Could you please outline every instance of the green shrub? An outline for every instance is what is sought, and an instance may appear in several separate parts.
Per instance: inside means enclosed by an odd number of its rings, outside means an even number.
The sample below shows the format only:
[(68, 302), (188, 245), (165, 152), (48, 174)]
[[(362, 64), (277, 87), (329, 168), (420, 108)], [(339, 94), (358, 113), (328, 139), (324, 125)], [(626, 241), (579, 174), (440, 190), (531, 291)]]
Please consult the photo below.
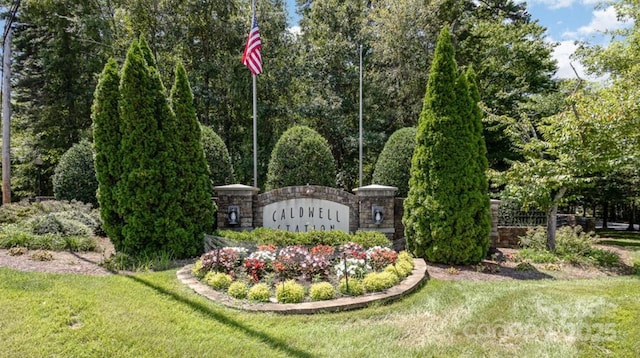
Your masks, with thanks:
[(338, 286), (338, 290), (341, 294), (345, 295), (354, 296), (359, 296), (364, 294), (365, 289), (362, 280), (357, 279), (353, 278), (349, 278), (348, 283), (348, 288), (347, 285), (347, 280), (344, 278), (342, 278)]
[(336, 246), (349, 242), (354, 242), (359, 244), (366, 248), (377, 246), (387, 247), (391, 246), (391, 242), (384, 234), (373, 231), (359, 231), (351, 235), (339, 230), (325, 231), (297, 232), (292, 232), (281, 230), (261, 227), (250, 231), (217, 230), (216, 235), (237, 242), (254, 242), (257, 244), (273, 244), (279, 247), (295, 245), (302, 245), (313, 246), (323, 244), (325, 245)]
[(594, 261), (596, 265), (603, 267), (615, 267), (620, 265), (621, 261), (620, 257), (617, 253), (607, 250), (596, 248), (592, 248), (590, 252), (588, 253), (588, 257)]
[(379, 292), (389, 288), (395, 285), (399, 282), (398, 276), (392, 273), (383, 271), (384, 272), (373, 272), (366, 275), (362, 282), (364, 287), (366, 291), (371, 292)]
[(203, 278), (206, 273), (204, 269), (203, 268), (203, 263), (202, 259), (198, 259), (194, 264), (191, 271), (193, 275), (199, 278)]
[(385, 145), (377, 160), (373, 174), (372, 183), (397, 187), (396, 197), (406, 197), (409, 189), (409, 183), (411, 160), (414, 151), (416, 140), (416, 127), (408, 127), (397, 130), (390, 136)]
[(305, 126), (294, 126), (283, 133), (274, 147), (268, 166), (267, 179), (264, 189), (269, 190), (289, 186), (309, 184), (336, 187), (336, 169), (335, 162), (329, 146), (327, 140), (314, 130)]
[(58, 218), (67, 220), (71, 220), (79, 222), (88, 227), (94, 235), (98, 235), (99, 236), (104, 234), (102, 227), (102, 223), (100, 217), (96, 215), (92, 215), (88, 213), (77, 210), (70, 210), (68, 211), (56, 212), (55, 214)]
[(261, 302), (269, 302), (270, 300), (271, 294), (269, 286), (263, 283), (259, 283), (251, 287), (249, 290), (247, 297), (249, 300)]
[(97, 201), (96, 194), (98, 187), (94, 165), (94, 154), (91, 144), (86, 140), (73, 145), (69, 150), (62, 155), (53, 175), (52, 179), (54, 195), (59, 200), (76, 200), (97, 205)]
[(384, 272), (388, 272), (393, 274), (397, 276), (401, 281), (410, 275), (413, 269), (409, 264), (403, 261), (402, 262), (398, 262), (397, 261), (395, 265), (389, 265), (385, 267)]
[(201, 128), (201, 141), (204, 154), (208, 167), (212, 184), (217, 186), (221, 185), (232, 184), (234, 181), (234, 172), (230, 156), (227, 148), (224, 142), (215, 132), (211, 127), (202, 125)]
[(406, 262), (410, 264), (413, 269), (414, 265), (413, 256), (408, 252), (406, 251), (402, 251), (398, 253), (397, 262), (401, 261)]
[(482, 137), (481, 116), (469, 82), (465, 73), (459, 73), (455, 60), (455, 53), (449, 28), (445, 26), (440, 33), (435, 50), (417, 131), (415, 148), (410, 173), (409, 192), (405, 200), (403, 221), (408, 250), (418, 257), (423, 257), (432, 262), (451, 264), (470, 264), (480, 262), (488, 252), (491, 226), (490, 205), (486, 173), (487, 169), (486, 150)]
[(234, 281), (236, 282), (231, 283), (227, 291), (228, 295), (235, 298), (239, 299), (243, 299), (247, 297), (249, 290), (248, 286), (243, 282), (239, 281)]
[(316, 283), (311, 285), (310, 290), (310, 296), (312, 300), (329, 300), (335, 298), (335, 289), (330, 283), (326, 282)]
[(64, 236), (65, 246), (65, 250), (73, 252), (80, 252), (97, 251), (98, 247), (97, 241), (93, 237), (75, 236)]
[(204, 281), (213, 288), (217, 290), (225, 290), (229, 287), (232, 282), (232, 279), (230, 275), (224, 273), (214, 272), (208, 272), (204, 277)]
[(522, 263), (518, 263), (514, 269), (516, 270), (514, 271), (534, 271), (535, 269), (535, 267), (531, 264), (528, 262), (520, 262)]
[(56, 213), (51, 213), (33, 218), (26, 223), (31, 227), (33, 233), (38, 235), (51, 234), (66, 236), (90, 236), (94, 232), (88, 227), (79, 221), (67, 219)]
[(283, 283), (277, 285), (276, 290), (276, 299), (281, 303), (298, 303), (303, 301), (304, 295), (304, 287), (293, 280), (288, 280)]
[(534, 228), (529, 228), (524, 236), (519, 237), (519, 243), (522, 248), (527, 248), (539, 251), (546, 250), (546, 246), (547, 238), (546, 230), (543, 226), (539, 226)]

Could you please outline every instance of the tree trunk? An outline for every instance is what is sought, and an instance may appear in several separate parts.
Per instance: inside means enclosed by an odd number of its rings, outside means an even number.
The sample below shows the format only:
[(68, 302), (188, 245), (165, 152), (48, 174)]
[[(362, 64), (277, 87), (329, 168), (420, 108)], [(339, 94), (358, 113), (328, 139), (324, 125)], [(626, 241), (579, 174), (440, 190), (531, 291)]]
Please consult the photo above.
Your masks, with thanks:
[(635, 215), (635, 204), (633, 203), (631, 203), (629, 207), (629, 214), (628, 212), (629, 224), (627, 230), (630, 231), (636, 230), (635, 229), (635, 221), (634, 223)]
[(606, 200), (603, 204), (603, 213), (602, 217), (603, 221), (602, 227), (603, 229), (607, 229), (608, 227), (607, 223), (609, 211), (609, 206), (607, 201)]
[(556, 245), (556, 234), (557, 218), (558, 204), (566, 192), (567, 188), (562, 186), (554, 196), (551, 207), (547, 210), (547, 249), (550, 251), (555, 251)]

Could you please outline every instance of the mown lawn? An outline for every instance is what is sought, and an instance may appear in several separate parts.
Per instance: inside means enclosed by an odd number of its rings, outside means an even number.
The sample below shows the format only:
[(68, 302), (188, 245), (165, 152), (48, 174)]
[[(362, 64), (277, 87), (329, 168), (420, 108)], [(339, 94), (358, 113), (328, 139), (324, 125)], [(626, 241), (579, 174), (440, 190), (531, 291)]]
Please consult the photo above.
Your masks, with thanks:
[(177, 281), (174, 270), (164, 272), (102, 277), (29, 273), (0, 268), (0, 338), (0, 357), (19, 357), (67, 356), (72, 357), (269, 357), (414, 357), (437, 356), (514, 356), (543, 357), (599, 356), (634, 357), (640, 355), (640, 276), (631, 277), (567, 281), (460, 282), (430, 281), (417, 292), (398, 302), (351, 312), (305, 316), (285, 316), (263, 313), (250, 313), (229, 309), (196, 295)]

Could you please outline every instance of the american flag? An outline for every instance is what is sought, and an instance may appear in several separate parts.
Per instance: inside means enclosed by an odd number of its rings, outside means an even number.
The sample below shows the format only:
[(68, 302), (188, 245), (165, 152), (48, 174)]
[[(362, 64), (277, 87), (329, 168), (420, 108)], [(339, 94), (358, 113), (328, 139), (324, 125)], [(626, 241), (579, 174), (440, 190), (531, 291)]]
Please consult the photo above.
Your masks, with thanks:
[(253, 17), (253, 21), (251, 29), (249, 33), (245, 49), (243, 55), (242, 59), (242, 63), (247, 66), (250, 71), (253, 75), (257, 75), (263, 72), (262, 65), (261, 52), (261, 40), (256, 16), (254, 11)]

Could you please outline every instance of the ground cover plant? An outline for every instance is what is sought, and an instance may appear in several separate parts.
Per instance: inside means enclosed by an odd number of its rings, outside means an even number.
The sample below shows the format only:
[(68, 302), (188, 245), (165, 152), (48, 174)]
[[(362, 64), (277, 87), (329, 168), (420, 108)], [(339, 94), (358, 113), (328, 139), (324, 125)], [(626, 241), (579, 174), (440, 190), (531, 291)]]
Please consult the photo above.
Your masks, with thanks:
[(620, 267), (622, 263), (619, 256), (615, 252), (593, 246), (598, 242), (598, 237), (592, 232), (588, 233), (584, 232), (580, 225), (575, 227), (563, 227), (558, 230), (556, 236), (556, 249), (553, 251), (548, 250), (546, 246), (547, 236), (545, 228), (541, 227), (530, 229), (525, 236), (520, 238), (520, 243), (522, 248), (517, 254), (515, 258), (522, 261), (528, 260), (537, 263), (566, 263), (578, 266), (595, 266), (609, 268), (613, 268)]
[(413, 269), (413, 258), (406, 252), (399, 254), (387, 247), (375, 246), (367, 249), (356, 243), (348, 242), (337, 247), (322, 244), (310, 247), (299, 245), (292, 245), (279, 248), (272, 244), (260, 245), (254, 250), (249, 250), (243, 247), (225, 247), (214, 249), (202, 255), (195, 263), (192, 269), (192, 273), (214, 289), (226, 293), (232, 297), (242, 299), (247, 296), (249, 300), (263, 302), (269, 300), (274, 296), (273, 300), (282, 303), (297, 303), (307, 300), (322, 300), (331, 299), (337, 296), (355, 296), (370, 292), (379, 292), (394, 286), (409, 275)]
[(491, 282), (485, 281), (431, 281), (413, 294), (388, 305), (377, 304), (362, 310), (338, 313), (297, 316), (245, 312), (225, 307), (196, 294), (177, 280), (175, 270), (128, 275), (94, 276), (29, 273), (0, 268), (0, 305), (4, 308), (0, 320), (0, 335), (3, 339), (2, 355), (10, 357), (74, 356), (79, 357), (112, 356), (163, 356), (324, 357), (333, 356), (366, 357), (466, 356), (573, 357), (591, 357), (602, 356), (635, 357), (640, 351), (637, 318), (640, 314), (640, 286), (636, 277), (627, 277), (571, 281), (561, 280)]
[(63, 201), (51, 201), (33, 202), (23, 201), (17, 203), (5, 204), (0, 207), (0, 248), (8, 249), (22, 247), (29, 250), (47, 250), (60, 251), (64, 250), (75, 251), (94, 251), (98, 248), (95, 236), (103, 234), (101, 222), (98, 212), (89, 205), (74, 201), (69, 202)]

